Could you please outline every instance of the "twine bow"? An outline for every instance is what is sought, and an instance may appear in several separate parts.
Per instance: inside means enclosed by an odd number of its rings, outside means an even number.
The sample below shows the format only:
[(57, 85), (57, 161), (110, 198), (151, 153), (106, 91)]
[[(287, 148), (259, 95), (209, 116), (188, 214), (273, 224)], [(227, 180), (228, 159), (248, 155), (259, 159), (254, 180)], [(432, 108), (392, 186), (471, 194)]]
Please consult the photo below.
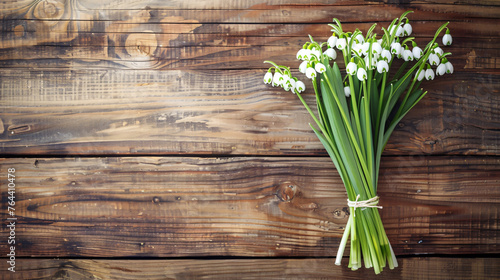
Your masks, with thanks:
[(353, 207), (354, 209), (354, 216), (355, 218), (355, 214), (356, 208), (377, 208), (381, 209), (384, 207), (377, 205), (379, 201), (379, 197), (377, 196), (374, 197), (367, 200), (361, 201), (359, 201), (360, 195), (358, 194), (355, 201), (351, 201), (348, 199), (347, 199), (349, 208), (350, 207)]

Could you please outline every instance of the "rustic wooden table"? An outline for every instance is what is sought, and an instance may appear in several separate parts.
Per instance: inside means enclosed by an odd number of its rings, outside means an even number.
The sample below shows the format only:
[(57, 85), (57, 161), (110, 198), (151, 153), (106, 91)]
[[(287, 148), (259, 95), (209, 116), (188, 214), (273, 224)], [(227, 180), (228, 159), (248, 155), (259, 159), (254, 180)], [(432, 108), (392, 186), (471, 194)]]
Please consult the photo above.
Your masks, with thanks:
[[(500, 276), (499, 242), (500, 155), (500, 2), (493, 0), (384, 1), (324, 0), (220, 1), (100, 0), (8, 0), (0, 3), (0, 171), (2, 227), (0, 249), (2, 279), (431, 279), (492, 279)], [(375, 277), (372, 269), (348, 270), (346, 259), (341, 267), (334, 265), (334, 258), (347, 218), (345, 189), (331, 161), (307, 124), (312, 121), (295, 95), (262, 84), (266, 58), (296, 67), (295, 53), (310, 35), (323, 40), (332, 34), (328, 25), (334, 16), (344, 22), (344, 28), (367, 28), (374, 22), (385, 24), (410, 9), (417, 40), (428, 41), (438, 26), (449, 20), (454, 42), (450, 48), (455, 74), (425, 84), (429, 94), (398, 126), (384, 154), (379, 187), (383, 221), (401, 266)], [(15, 175), (15, 199), (8, 193), (8, 173)], [(8, 271), (14, 247), (16, 272)], [(312, 103), (315, 96), (310, 88), (304, 96)], [(8, 208), (13, 199), (16, 206)]]

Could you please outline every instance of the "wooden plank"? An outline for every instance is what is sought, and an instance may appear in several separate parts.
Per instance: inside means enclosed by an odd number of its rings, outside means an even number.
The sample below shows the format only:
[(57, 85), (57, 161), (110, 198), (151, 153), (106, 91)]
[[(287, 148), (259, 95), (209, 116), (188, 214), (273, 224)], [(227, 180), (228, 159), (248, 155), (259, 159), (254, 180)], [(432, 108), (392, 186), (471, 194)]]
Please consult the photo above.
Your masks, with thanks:
[[(263, 70), (222, 71), (171, 71), (135, 70), (131, 71), (83, 70), (70, 72), (9, 70), (0, 70), (0, 116), (4, 129), (0, 137), (0, 153), (13, 155), (44, 154), (60, 155), (75, 154), (89, 155), (122, 154), (204, 154), (325, 155), (325, 151), (308, 125), (312, 120), (295, 95), (262, 84)], [(389, 155), (412, 154), (470, 154), (497, 155), (499, 150), (500, 129), (499, 101), (500, 80), (497, 72), (480, 73), (458, 72), (450, 79), (438, 79), (428, 84), (429, 94), (402, 122), (393, 135), (385, 152)], [(313, 90), (309, 88), (305, 98), (311, 105), (314, 101)]]
[[(361, 269), (357, 271), (351, 271), (345, 266), (334, 266), (333, 259), (321, 258), (312, 259), (225, 259), (203, 260), (199, 259), (183, 260), (143, 260), (139, 259), (125, 260), (79, 259), (21, 259), (15, 264), (18, 270), (14, 273), (4, 274), (2, 279), (71, 279), (75, 280), (86, 279), (218, 279), (363, 279), (376, 279), (373, 271), (369, 269)], [(439, 279), (447, 279), (462, 280), (471, 279), (482, 280), (497, 279), (500, 275), (499, 258), (451, 258), (429, 257), (413, 257), (399, 260), (399, 267), (393, 270), (386, 268), (378, 278), (390, 280), (410, 279), (414, 280)], [(1, 262), (2, 271), (6, 271), (7, 263)]]
[[(111, 158), (14, 158), (0, 160), (0, 173), (7, 174), (7, 168), (16, 168), (16, 257), (125, 257), (240, 256), (251, 257), (300, 256), (329, 257), (335, 255), (348, 215), (345, 190), (329, 158), (260, 157), (256, 158), (115, 157)], [(500, 237), (498, 211), (500, 204), (500, 159), (493, 157), (431, 157), (414, 156), (384, 158), (380, 178), (381, 216), (394, 249), (397, 255), (422, 254), (484, 254), (499, 253)], [(7, 255), (7, 243), (1, 243), (0, 255)], [(7, 208), (3, 199), (2, 216), (6, 216)], [(2, 197), (7, 198), (6, 188), (2, 188)], [(2, 235), (6, 234), (6, 227), (1, 228)]]

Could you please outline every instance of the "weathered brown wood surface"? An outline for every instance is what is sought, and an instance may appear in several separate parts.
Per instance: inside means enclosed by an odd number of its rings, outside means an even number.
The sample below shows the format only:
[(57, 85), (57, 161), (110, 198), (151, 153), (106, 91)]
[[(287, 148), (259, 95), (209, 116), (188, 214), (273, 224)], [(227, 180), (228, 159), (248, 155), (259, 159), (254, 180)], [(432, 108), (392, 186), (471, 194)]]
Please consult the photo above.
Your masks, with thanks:
[[(17, 274), (6, 274), (7, 238), (0, 237), (1, 279), (199, 279), (374, 279), (373, 270), (352, 271), (332, 264), (348, 214), (344, 188), (333, 166), (307, 124), (312, 121), (295, 96), (262, 84), (266, 58), (296, 67), (295, 53), (310, 35), (323, 40), (329, 36), (331, 18), (338, 17), (347, 29), (366, 29), (374, 22), (385, 25), (406, 10), (410, 10), (417, 42), (428, 42), (437, 27), (449, 20), (454, 42), (449, 49), (456, 73), (425, 84), (429, 94), (398, 126), (387, 147), (380, 176), (381, 215), (402, 267), (376, 278), (390, 279), (499, 279), (499, 247), (500, 171), (500, 29), (500, 2), (492, 0), (436, 1), (387, 0), (373, 1), (306, 1), (302, 0), (246, 1), (25, 0), (0, 2), (0, 155), (2, 237), (7, 235), (7, 168), (16, 168)], [(314, 98), (309, 88), (305, 98), (312, 102)]]
[[(346, 279), (350, 280), (367, 279), (385, 279), (389, 280), (410, 279), (416, 279), (421, 280), (432, 279), (466, 280), (470, 279), (481, 280), (496, 279), (500, 271), (497, 260), (493, 258), (461, 258), (414, 257), (400, 259), (400, 269), (386, 271), (383, 275), (376, 277), (368, 270), (352, 271), (346, 267), (335, 266), (332, 259), (319, 258), (299, 259), (244, 259), (222, 260), (136, 260), (132, 261), (120, 260), (78, 259), (29, 259), (21, 264), (20, 279), (70, 279), (74, 280), (95, 279), (196, 279)], [(3, 262), (0, 267), (4, 267)]]
[[(327, 257), (336, 252), (348, 215), (344, 188), (330, 158), (248, 157), (228, 158), (160, 157), (119, 157), (115, 158), (64, 158), (8, 159), (0, 161), (2, 172), (7, 173), (4, 167), (16, 166), (17, 180), (16, 215), (19, 219), (17, 233), (19, 256), (46, 257), (108, 257), (151, 256), (164, 257), (229, 255), (250, 257), (295, 256)], [(420, 253), (435, 254), (460, 253), (465, 254), (500, 253), (500, 234), (498, 224), (498, 212), (500, 193), (500, 159), (492, 158), (396, 157), (384, 162), (379, 191), (384, 208), (381, 212), (388, 235), (397, 254), (404, 255)]]

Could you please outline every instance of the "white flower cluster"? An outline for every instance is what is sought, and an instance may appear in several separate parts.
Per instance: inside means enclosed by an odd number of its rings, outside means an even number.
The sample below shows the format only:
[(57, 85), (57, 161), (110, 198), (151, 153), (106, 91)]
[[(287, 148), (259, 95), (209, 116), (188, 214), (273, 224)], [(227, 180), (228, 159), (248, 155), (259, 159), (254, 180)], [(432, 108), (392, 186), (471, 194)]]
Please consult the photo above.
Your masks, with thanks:
[[(264, 84), (272, 84), (272, 86), (278, 86), (282, 87), (286, 91), (290, 91), (294, 93), (302, 93), (305, 89), (305, 85), (303, 82), (292, 76), (290, 71), (287, 67), (274, 65), (276, 66), (270, 68), (264, 77)], [(275, 68), (275, 72), (273, 76), (272, 69)]]
[[(424, 79), (431, 80), (435, 79), (435, 74), (439, 75), (450, 74), (454, 72), (453, 65), (445, 58), (452, 53), (445, 53), (435, 42), (433, 46), (428, 46), (423, 50), (418, 47), (413, 37), (409, 37), (412, 33), (412, 27), (407, 17), (393, 20), (388, 29), (382, 28), (383, 34), (380, 39), (372, 32), (375, 25), (369, 30), (365, 37), (358, 29), (353, 32), (343, 32), (340, 22), (336, 21), (337, 25), (331, 23), (333, 34), (326, 42), (318, 43), (311, 38), (297, 53), (296, 58), (302, 61), (298, 70), (314, 82), (318, 75), (326, 71), (326, 62), (337, 59), (337, 50), (340, 51), (346, 65), (346, 71), (348, 75), (355, 77), (362, 82), (369, 78), (368, 72), (373, 73), (377, 72), (381, 74), (388, 73), (394, 58), (398, 58), (407, 62), (425, 60), (416, 71), (415, 78), (419, 81)], [(305, 90), (304, 83), (291, 76), (289, 68), (274, 64), (264, 76), (264, 83), (283, 87), (286, 91), (290, 90), (295, 93)], [(442, 41), (445, 46), (451, 45), (452, 39), (448, 27)], [(350, 96), (350, 88), (346, 85), (345, 92), (346, 96)], [(271, 74), (275, 67), (275, 75)], [(432, 67), (436, 67), (435, 73)]]

